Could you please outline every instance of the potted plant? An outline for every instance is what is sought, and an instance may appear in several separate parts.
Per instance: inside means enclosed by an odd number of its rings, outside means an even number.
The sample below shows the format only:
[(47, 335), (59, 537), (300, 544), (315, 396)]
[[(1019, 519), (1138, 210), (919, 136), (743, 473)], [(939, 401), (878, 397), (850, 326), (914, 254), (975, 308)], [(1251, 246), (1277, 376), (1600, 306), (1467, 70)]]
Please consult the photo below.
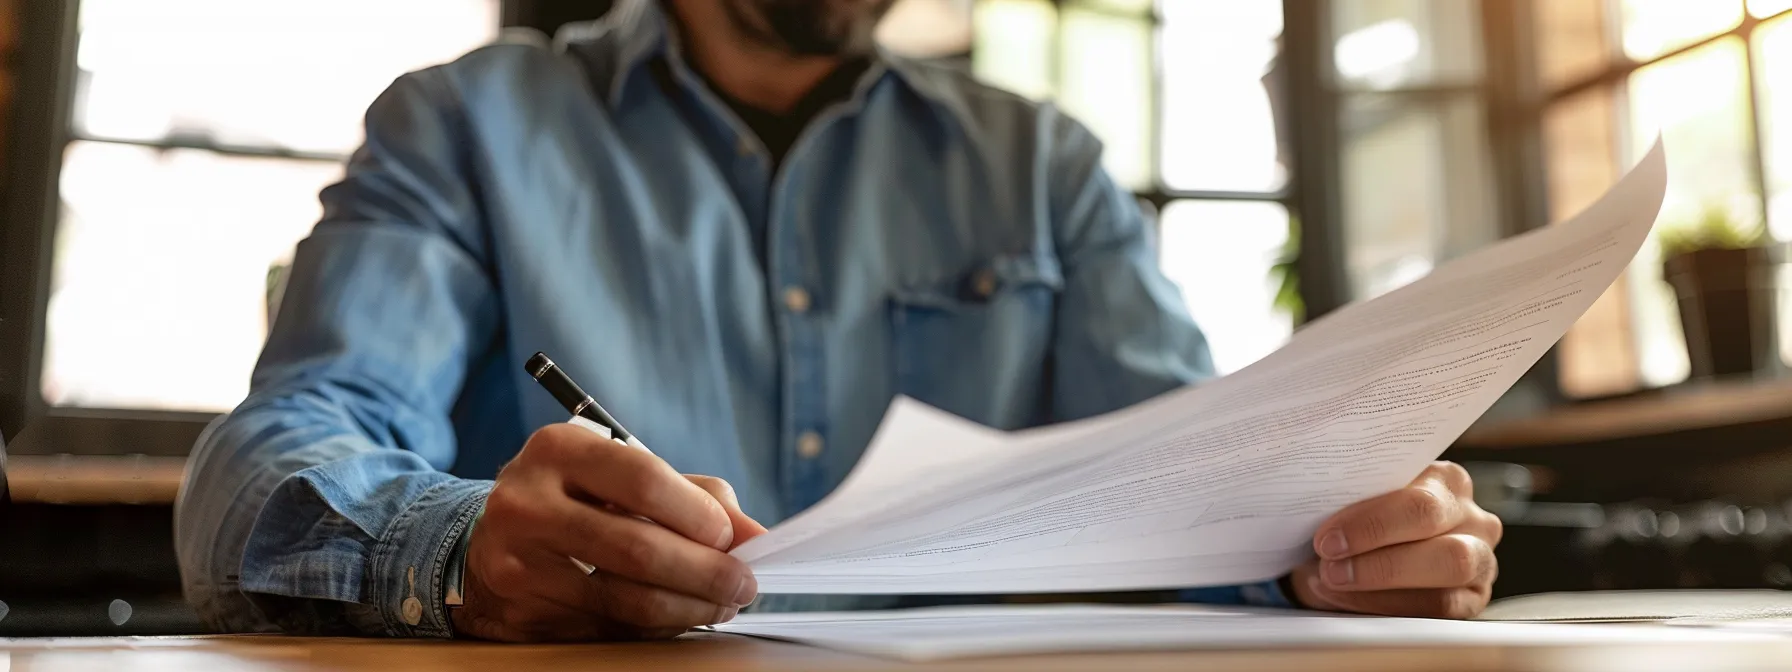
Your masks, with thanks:
[(1774, 244), (1760, 223), (1740, 221), (1723, 208), (1709, 208), (1698, 218), (1688, 224), (1666, 228), (1659, 235), (1664, 260), (1663, 277), (1675, 291), (1693, 378), (1746, 375), (1781, 369), (1775, 315), (1778, 285), (1776, 268), (1788, 259), (1784, 244)]
[(1273, 304), (1275, 309), (1288, 315), (1295, 327), (1299, 327), (1305, 320), (1305, 306), (1299, 285), (1298, 265), (1300, 253), (1300, 226), (1299, 219), (1291, 214), (1288, 225), (1288, 238), (1280, 255), (1270, 269), (1271, 278), (1276, 288)]

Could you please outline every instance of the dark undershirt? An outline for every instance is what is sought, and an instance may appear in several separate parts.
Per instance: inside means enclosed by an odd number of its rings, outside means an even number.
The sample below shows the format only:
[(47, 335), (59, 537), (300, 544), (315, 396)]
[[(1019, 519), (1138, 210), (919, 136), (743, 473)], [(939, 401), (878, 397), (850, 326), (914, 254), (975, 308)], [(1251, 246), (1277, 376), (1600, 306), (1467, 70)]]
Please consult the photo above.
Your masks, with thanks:
[(780, 165), (804, 128), (827, 106), (848, 99), (853, 93), (860, 78), (873, 65), (870, 57), (857, 57), (846, 60), (833, 72), (824, 78), (787, 113), (779, 114), (751, 106), (730, 96), (705, 78), (711, 89), (745, 124), (769, 151), (774, 166)]

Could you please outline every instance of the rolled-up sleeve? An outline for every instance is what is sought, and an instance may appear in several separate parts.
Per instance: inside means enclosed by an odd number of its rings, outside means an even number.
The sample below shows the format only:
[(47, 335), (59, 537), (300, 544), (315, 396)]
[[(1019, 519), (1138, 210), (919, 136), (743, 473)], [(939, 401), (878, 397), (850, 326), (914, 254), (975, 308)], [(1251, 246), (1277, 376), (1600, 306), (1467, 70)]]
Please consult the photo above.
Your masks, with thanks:
[(441, 578), (454, 542), (478, 512), (491, 483), (459, 479), (446, 473), (458, 449), (449, 416), (471, 361), (492, 344), (498, 309), (482, 242), (479, 197), (467, 166), (467, 141), (452, 88), (436, 70), (401, 77), (368, 111), (366, 142), (350, 161), (344, 181), (323, 192), (324, 218), (297, 251), (281, 304), (245, 402), (207, 430), (194, 451), (176, 511), (177, 545), (186, 596), (208, 623), (221, 630), (443, 637), (452, 632), (443, 609)]
[[(1187, 310), (1179, 289), (1160, 269), (1153, 228), (1132, 195), (1117, 186), (1100, 166), (1101, 143), (1082, 126), (1065, 117), (1053, 117), (1054, 123), (1041, 124), (1041, 146), (1052, 148), (1047, 176), (1055, 240), (1066, 278), (1056, 323), (1054, 362), (1058, 383), (1053, 392), (1054, 421), (1081, 419), (1123, 408), (1182, 386), (1215, 376), (1208, 343)], [(1276, 582), (1180, 590), (1179, 598), (1190, 601), (1284, 607), (1292, 605)]]

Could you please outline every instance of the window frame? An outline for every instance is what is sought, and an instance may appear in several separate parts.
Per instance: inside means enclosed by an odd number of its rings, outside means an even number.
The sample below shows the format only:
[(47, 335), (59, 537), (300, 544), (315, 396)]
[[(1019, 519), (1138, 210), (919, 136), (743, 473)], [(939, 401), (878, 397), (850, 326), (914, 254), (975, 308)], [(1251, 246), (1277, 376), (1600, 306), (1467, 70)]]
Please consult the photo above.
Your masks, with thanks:
[[(1749, 86), (1748, 127), (1754, 152), (1749, 163), (1762, 216), (1766, 218), (1770, 198), (1761, 115), (1762, 88), (1754, 34), (1762, 24), (1792, 16), (1792, 7), (1758, 19), (1743, 1), (1742, 19), (1731, 28), (1667, 50), (1645, 59), (1633, 59), (1623, 51), (1621, 35), (1621, 8), (1616, 0), (1604, 0), (1603, 26), (1613, 38), (1603, 67), (1549, 89), (1542, 84), (1539, 65), (1540, 47), (1533, 38), (1537, 3), (1548, 0), (1512, 0), (1505, 2), (1481, 0), (1488, 16), (1499, 17), (1499, 43), (1489, 45), (1489, 63), (1501, 58), (1513, 65), (1491, 111), (1497, 114), (1496, 137), (1496, 168), (1502, 178), (1502, 195), (1522, 205), (1509, 236), (1549, 224), (1550, 195), (1546, 184), (1550, 161), (1541, 140), (1547, 117), (1558, 105), (1569, 104), (1580, 94), (1604, 90), (1626, 95), (1630, 77), (1639, 70), (1733, 37), (1742, 42)], [(1633, 396), (1659, 390), (1638, 377), (1631, 390), (1595, 396), (1569, 397), (1560, 382), (1560, 355), (1554, 348), (1538, 367), (1547, 371), (1547, 387), (1555, 403), (1581, 403)], [(1613, 107), (1618, 115), (1628, 111), (1628, 98)], [(1510, 138), (1512, 148), (1500, 148), (1499, 138)], [(1635, 327), (1627, 325), (1625, 335), (1635, 339)], [(1624, 119), (1613, 119), (1612, 124), (1622, 126)], [(1621, 157), (1611, 156), (1615, 164)]]
[[(1299, 225), (1293, 262), (1303, 314), (1294, 326), (1316, 319), (1353, 301), (1346, 263), (1345, 239), (1341, 221), (1340, 107), (1343, 96), (1357, 92), (1338, 87), (1332, 73), (1332, 0), (1281, 0), (1283, 28), (1278, 64), (1282, 67), (1280, 99), (1286, 108), (1274, 111), (1287, 117), (1274, 122), (1288, 131), (1284, 141), (1289, 164), (1287, 178), (1280, 188), (1270, 191), (1238, 191), (1171, 188), (1163, 178), (1164, 85), (1167, 71), (1161, 46), (1163, 22), (1161, 3), (1177, 0), (1157, 0), (1147, 12), (1121, 11), (1090, 0), (1048, 0), (1060, 14), (1067, 8), (1148, 23), (1152, 36), (1150, 138), (1151, 182), (1147, 188), (1132, 191), (1158, 228), (1163, 225), (1157, 214), (1176, 201), (1261, 202), (1280, 204)], [(1062, 76), (1058, 63), (1062, 26), (1058, 23), (1050, 66), (1054, 82)], [(1426, 90), (1373, 91), (1378, 94), (1431, 96), (1438, 92)]]
[[(1050, 0), (1060, 12), (1068, 6), (1083, 11), (1148, 22), (1153, 36), (1151, 126), (1149, 135), (1152, 180), (1148, 188), (1132, 192), (1155, 215), (1175, 201), (1263, 202), (1280, 204), (1300, 226), (1295, 264), (1306, 321), (1314, 319), (1351, 302), (1338, 214), (1341, 210), (1338, 146), (1338, 108), (1341, 91), (1331, 84), (1331, 0), (1282, 0), (1283, 40), (1277, 62), (1284, 68), (1279, 83), (1286, 108), (1275, 111), (1288, 117), (1275, 122), (1287, 128), (1288, 176), (1281, 188), (1270, 191), (1238, 191), (1171, 188), (1162, 177), (1165, 65), (1160, 44), (1163, 21), (1159, 3), (1148, 12), (1136, 13), (1117, 10), (1086, 0)], [(1059, 77), (1053, 52), (1053, 75)]]
[[(1534, 0), (1480, 0), (1483, 49), (1483, 76), (1485, 112), (1494, 183), (1494, 196), (1504, 205), (1499, 214), (1499, 237), (1510, 237), (1550, 225), (1545, 149), (1543, 144), (1544, 112), (1538, 104), (1543, 94), (1535, 37)], [(1560, 383), (1560, 349), (1555, 344), (1516, 383), (1506, 398), (1527, 398), (1544, 407), (1558, 406), (1569, 401)]]
[[(67, 146), (77, 142), (194, 150), (227, 157), (265, 158), (341, 164), (349, 154), (297, 151), (280, 148), (231, 145), (181, 137), (150, 141), (89, 136), (73, 129), (80, 0), (32, 0), (18, 3), (19, 42), (13, 107), (3, 162), (5, 203), (0, 215), (14, 222), (39, 222), (38, 227), (18, 226), (7, 228), (19, 237), (34, 231), (42, 238), (28, 243), (8, 240), (1, 269), (21, 269), (0, 274), (0, 300), (9, 302), (0, 314), (30, 316), (21, 328), (0, 328), (0, 356), (10, 357), (5, 370), (20, 372), (25, 398), (18, 403), (0, 404), (0, 408), (23, 408), (23, 418), (0, 418), (0, 426), (25, 425), (17, 437), (6, 438), (6, 450), (15, 456), (48, 454), (186, 456), (206, 427), (222, 414), (209, 412), (116, 408), (57, 407), (43, 399), (41, 373), (54, 237), (60, 222), (60, 182)], [(570, 13), (570, 5), (552, 0), (499, 0), (500, 26), (533, 26)], [(8, 395), (21, 385), (7, 384), (0, 392)], [(19, 259), (25, 253), (36, 253), (36, 259)]]
[[(1512, 121), (1512, 99), (1535, 79), (1533, 62), (1525, 61), (1509, 68), (1504, 60), (1527, 35), (1510, 28), (1527, 15), (1512, 5), (1530, 3), (1479, 0), (1483, 66), (1480, 80), (1377, 89), (1341, 85), (1332, 60), (1334, 43), (1334, 0), (1282, 0), (1283, 28), (1279, 63), (1283, 66), (1281, 99), (1286, 104), (1277, 123), (1287, 128), (1288, 179), (1281, 189), (1271, 192), (1239, 192), (1171, 189), (1162, 182), (1161, 164), (1155, 165), (1152, 188), (1134, 193), (1159, 212), (1172, 201), (1193, 200), (1274, 202), (1283, 205), (1300, 225), (1295, 262), (1306, 321), (1314, 320), (1355, 300), (1349, 275), (1347, 241), (1344, 225), (1342, 112), (1345, 100), (1353, 96), (1373, 96), (1419, 104), (1447, 102), (1469, 98), (1484, 108), (1485, 123), (1490, 132), (1495, 198), (1518, 206), (1501, 209), (1497, 233), (1501, 238), (1529, 230), (1534, 214), (1547, 212), (1528, 185), (1542, 186), (1541, 176), (1526, 168), (1525, 157), (1542, 155), (1535, 131)], [(1162, 96), (1152, 108), (1154, 162), (1162, 150)], [(1165, 69), (1158, 49), (1153, 82), (1161, 93)], [(1547, 359), (1536, 368), (1553, 372), (1553, 362)], [(1058, 7), (1078, 3), (1074, 0), (1053, 0)], [(1154, 11), (1151, 19), (1161, 27), (1161, 16)]]

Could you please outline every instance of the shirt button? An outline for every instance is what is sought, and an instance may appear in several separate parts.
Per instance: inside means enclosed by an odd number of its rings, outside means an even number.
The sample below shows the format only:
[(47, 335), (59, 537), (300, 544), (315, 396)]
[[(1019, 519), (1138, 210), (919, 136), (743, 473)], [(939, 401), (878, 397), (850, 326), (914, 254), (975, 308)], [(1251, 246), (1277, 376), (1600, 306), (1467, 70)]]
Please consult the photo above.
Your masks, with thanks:
[(813, 459), (819, 457), (824, 448), (823, 438), (815, 431), (805, 431), (799, 437), (797, 446), (798, 454), (805, 459)]
[(420, 600), (413, 596), (405, 599), (402, 603), (402, 614), (406, 623), (413, 626), (419, 625), (422, 619), (423, 612), (423, 608)]
[(972, 288), (978, 298), (987, 299), (994, 294), (998, 286), (998, 281), (993, 270), (987, 269), (981, 269), (973, 276)]
[(793, 286), (784, 290), (783, 298), (786, 308), (793, 313), (801, 314), (807, 312), (811, 305), (811, 298), (808, 292), (800, 287)]

